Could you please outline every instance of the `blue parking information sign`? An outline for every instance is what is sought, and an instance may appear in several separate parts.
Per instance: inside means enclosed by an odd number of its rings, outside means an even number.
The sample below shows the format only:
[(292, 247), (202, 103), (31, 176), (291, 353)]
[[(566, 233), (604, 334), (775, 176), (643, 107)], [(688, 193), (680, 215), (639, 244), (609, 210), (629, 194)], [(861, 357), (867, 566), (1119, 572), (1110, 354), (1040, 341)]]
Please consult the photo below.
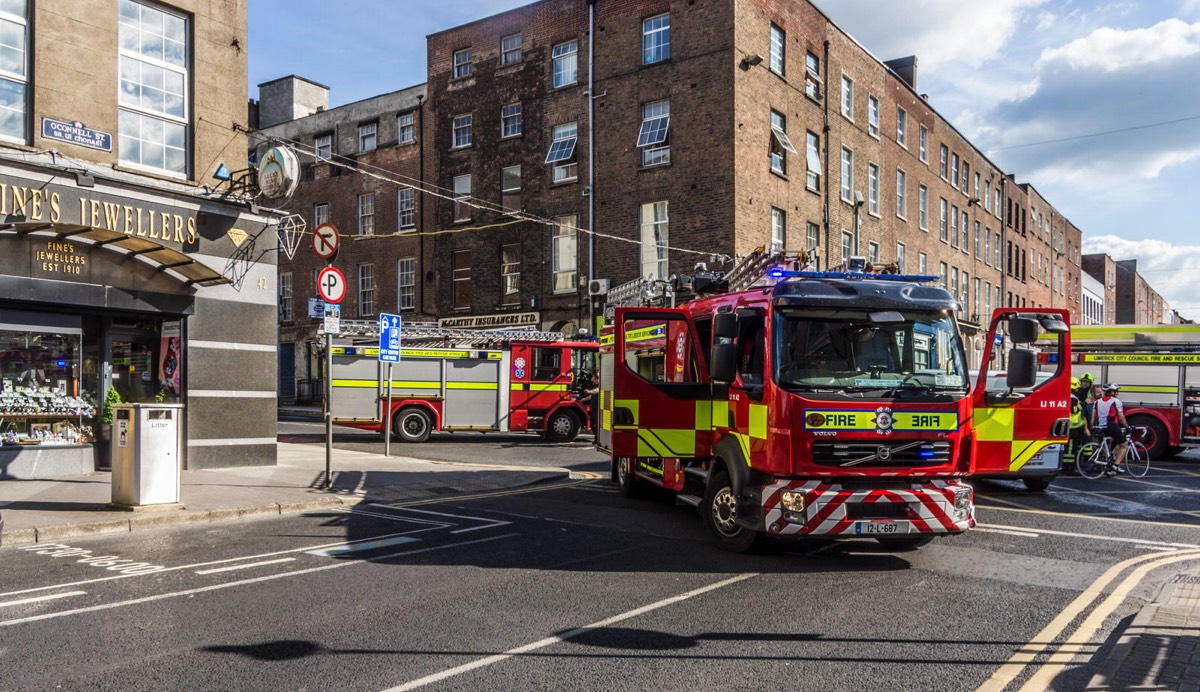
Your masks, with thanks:
[(400, 336), (401, 322), (401, 317), (397, 315), (380, 313), (380, 322), (379, 361), (396, 363), (400, 361), (400, 348), (401, 340)]

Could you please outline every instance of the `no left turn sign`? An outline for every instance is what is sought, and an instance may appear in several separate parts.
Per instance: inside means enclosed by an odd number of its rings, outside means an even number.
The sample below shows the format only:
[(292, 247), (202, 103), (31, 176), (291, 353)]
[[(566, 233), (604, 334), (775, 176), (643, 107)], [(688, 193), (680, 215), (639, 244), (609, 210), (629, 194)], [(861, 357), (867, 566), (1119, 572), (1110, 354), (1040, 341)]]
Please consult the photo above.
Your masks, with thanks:
[(312, 243), (315, 254), (322, 259), (330, 259), (337, 253), (340, 242), (339, 232), (333, 224), (326, 223), (319, 226), (314, 230)]
[(344, 276), (337, 268), (331, 266), (322, 269), (318, 276), (317, 283), (318, 292), (322, 299), (329, 303), (337, 304), (341, 302), (345, 295), (346, 287), (346, 280)]

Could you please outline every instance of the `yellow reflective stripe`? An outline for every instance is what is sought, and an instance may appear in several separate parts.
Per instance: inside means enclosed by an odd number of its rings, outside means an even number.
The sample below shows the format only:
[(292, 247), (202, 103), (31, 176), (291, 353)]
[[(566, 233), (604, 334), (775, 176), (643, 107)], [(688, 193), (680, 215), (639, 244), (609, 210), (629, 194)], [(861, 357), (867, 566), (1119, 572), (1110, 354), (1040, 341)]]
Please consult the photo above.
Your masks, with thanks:
[(729, 427), (729, 404), (728, 400), (712, 401), (711, 418), (711, 424), (713, 428), (724, 428)]
[(599, 342), (601, 346), (612, 346), (615, 342), (615, 334), (602, 334), (600, 337)]
[(526, 385), (522, 383), (512, 383), (511, 386), (511, 391), (522, 391), (525, 389)]
[(1160, 386), (1138, 385), (1122, 385), (1120, 390), (1122, 394), (1130, 392), (1139, 393), (1158, 393), (1177, 394), (1180, 389), (1176, 386)]
[(378, 387), (378, 380), (339, 379), (335, 379), (331, 381), (333, 387), (362, 388), (374, 388)]
[(983, 442), (1001, 442), (1014, 440), (1015, 410), (1011, 408), (989, 407), (974, 408), (973, 415), (973, 424), (976, 434), (976, 440)]
[(604, 409), (601, 413), (601, 428), (604, 430), (612, 430), (612, 425), (611, 421), (612, 417), (612, 414), (610, 410)]
[(446, 384), (447, 389), (456, 390), (498, 390), (498, 384), (485, 382), (450, 382)]
[(697, 430), (704, 429), (709, 429), (712, 418), (712, 412), (713, 402), (710, 400), (697, 400), (695, 403), (695, 412), (694, 417), (695, 427)]
[(741, 433), (733, 432), (732, 435), (738, 443), (742, 453), (743, 458), (748, 465), (752, 465), (752, 458), (750, 448), (750, 440), (749, 436)]
[(625, 342), (631, 342), (651, 340), (663, 336), (666, 329), (666, 323), (662, 323), (651, 326), (632, 330), (627, 330), (624, 332)]
[(616, 429), (631, 429), (636, 428), (639, 420), (639, 400), (633, 399), (618, 399), (613, 401), (613, 409), (621, 408), (625, 408), (631, 411), (632, 415), (632, 423), (628, 425), (616, 426)]
[(908, 412), (895, 412), (893, 430), (900, 431), (952, 431), (958, 428), (958, 418), (956, 413), (948, 412), (936, 412), (910, 411)]
[(1011, 445), (1010, 458), (1010, 471), (1013, 472), (1020, 470), (1036, 453), (1048, 446), (1054, 444), (1061, 444), (1061, 441), (1051, 440), (1014, 440)]
[[(749, 437), (759, 439), (766, 439), (767, 435), (767, 405), (751, 404), (749, 407)], [(749, 455), (745, 458), (749, 459)]]
[(534, 383), (532, 384), (516, 383), (512, 385), (512, 390), (517, 391), (522, 391), (526, 390), (534, 392), (545, 392), (550, 391), (563, 392), (568, 391), (569, 386), (560, 384), (542, 384)]
[(1115, 364), (1124, 363), (1159, 364), (1195, 364), (1200, 363), (1200, 354), (1134, 354), (1099, 353), (1095, 354), (1085, 354), (1082, 362), (1091, 363), (1111, 363)]
[(487, 359), (502, 359), (503, 354), (500, 352), (487, 352)]
[[(469, 358), (472, 354), (468, 351), (427, 349), (401, 349), (400, 354), (402, 358)], [(335, 346), (331, 348), (331, 355), (346, 355), (349, 348), (353, 350), (353, 355), (378, 356), (380, 350), (376, 347), (355, 347)], [(498, 359), (502, 357), (502, 352), (487, 352), (487, 359)]]
[(696, 431), (689, 429), (639, 429), (638, 434), (638, 456), (677, 458), (693, 456), (695, 452), (695, 445)]
[[(810, 410), (805, 412), (804, 419), (805, 429), (865, 430), (875, 430), (875, 411), (834, 410)], [(813, 422), (819, 419), (820, 422)]]

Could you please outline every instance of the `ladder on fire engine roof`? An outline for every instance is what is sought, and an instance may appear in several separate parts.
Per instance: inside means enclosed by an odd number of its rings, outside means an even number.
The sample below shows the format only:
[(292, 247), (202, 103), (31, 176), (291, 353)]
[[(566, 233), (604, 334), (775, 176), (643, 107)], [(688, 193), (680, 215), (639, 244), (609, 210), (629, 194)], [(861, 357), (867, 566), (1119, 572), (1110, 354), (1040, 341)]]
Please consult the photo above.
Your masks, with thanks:
[[(400, 336), (404, 345), (451, 346), (486, 346), (501, 342), (518, 340), (523, 341), (548, 342), (565, 340), (563, 333), (516, 329), (506, 329), (488, 330), (443, 328), (432, 322), (402, 323)], [(340, 320), (340, 337), (379, 337), (379, 320)]]

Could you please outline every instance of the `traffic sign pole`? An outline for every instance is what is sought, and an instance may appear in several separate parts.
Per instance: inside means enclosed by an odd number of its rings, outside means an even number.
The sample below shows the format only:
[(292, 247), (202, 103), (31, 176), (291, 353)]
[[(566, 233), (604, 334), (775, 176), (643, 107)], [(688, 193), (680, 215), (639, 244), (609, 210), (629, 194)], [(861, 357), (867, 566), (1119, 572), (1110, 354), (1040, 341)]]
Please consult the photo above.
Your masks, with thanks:
[(390, 361), (386, 367), (387, 389), (384, 428), (384, 447), (385, 457), (390, 457), (390, 445), (392, 418), (392, 369), (393, 365)]
[(332, 485), (331, 472), (332, 450), (332, 416), (331, 412), (332, 394), (332, 334), (326, 332), (325, 337), (325, 353), (326, 357), (325, 378), (325, 422), (326, 432), (325, 479), (325, 489), (329, 490)]

